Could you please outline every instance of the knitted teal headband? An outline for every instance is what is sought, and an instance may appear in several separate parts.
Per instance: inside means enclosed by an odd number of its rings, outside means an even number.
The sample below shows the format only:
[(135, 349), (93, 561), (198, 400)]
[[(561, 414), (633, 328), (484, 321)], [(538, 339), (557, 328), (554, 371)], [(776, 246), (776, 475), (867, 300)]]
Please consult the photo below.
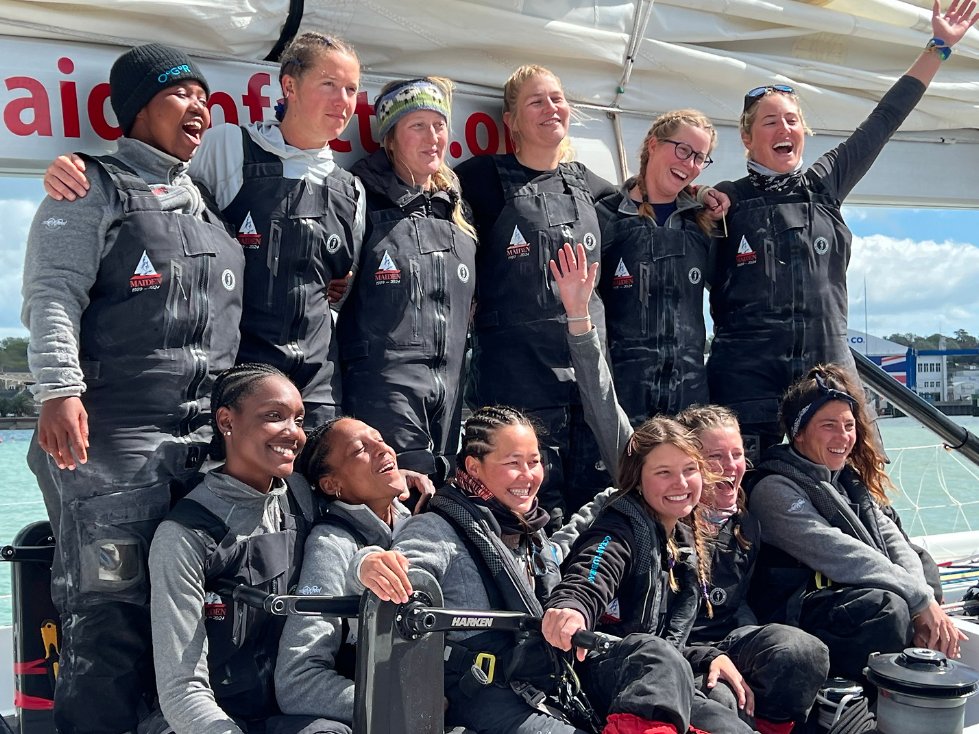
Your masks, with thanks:
[(399, 120), (408, 113), (420, 110), (429, 110), (441, 114), (449, 122), (450, 117), (449, 102), (443, 90), (428, 79), (421, 78), (406, 81), (376, 98), (374, 105), (379, 127), (378, 132), (382, 142)]

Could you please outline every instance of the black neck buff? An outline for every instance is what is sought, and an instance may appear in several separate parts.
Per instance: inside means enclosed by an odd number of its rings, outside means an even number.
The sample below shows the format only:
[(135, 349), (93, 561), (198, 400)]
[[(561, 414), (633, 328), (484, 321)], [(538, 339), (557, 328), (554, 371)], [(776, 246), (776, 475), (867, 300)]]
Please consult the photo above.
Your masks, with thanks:
[(474, 502), (483, 505), (489, 509), (500, 526), (503, 535), (529, 535), (545, 527), (550, 518), (548, 513), (540, 507), (536, 499), (530, 510), (524, 516), (519, 516), (494, 497), (481, 481), (467, 473), (462, 469), (458, 469), (455, 475), (450, 481)]
[(802, 177), (802, 169), (801, 165), (795, 170), (781, 175), (750, 159), (747, 164), (748, 177), (754, 187), (763, 191), (777, 193), (782, 193), (795, 187)]

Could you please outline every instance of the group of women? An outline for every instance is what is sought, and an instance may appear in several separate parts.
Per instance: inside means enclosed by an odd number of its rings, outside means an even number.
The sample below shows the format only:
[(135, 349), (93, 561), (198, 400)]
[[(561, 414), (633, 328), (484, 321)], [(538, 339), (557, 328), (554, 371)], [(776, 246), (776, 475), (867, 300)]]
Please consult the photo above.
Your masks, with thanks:
[[(974, 2), (955, 1), (943, 15), (936, 0), (929, 46), (850, 138), (803, 170), (804, 122), (798, 98), (788, 85), (761, 86), (746, 94), (740, 128), (749, 159), (747, 178), (700, 192), (692, 184), (710, 162), (717, 134), (696, 110), (676, 110), (657, 117), (642, 144), (639, 172), (618, 190), (567, 157), (570, 108), (556, 75), (540, 66), (522, 66), (504, 86), (504, 114), (516, 151), (446, 166), (453, 86), (445, 78), (425, 77), (386, 84), (374, 102), (382, 148), (344, 172), (327, 146), (352, 117), (361, 68), (353, 48), (338, 39), (306, 32), (282, 56), (279, 121), (217, 128), (197, 138), (189, 173), (209, 190), (245, 254), (238, 366), (216, 378), (210, 407), (215, 449), (223, 459), (162, 523), (149, 553), (154, 654), (162, 715), (176, 732), (345, 732), (352, 718), (351, 631), (340, 619), (289, 620), (284, 630), (259, 612), (234, 606), (226, 584), (240, 580), (272, 592), (295, 587), (335, 592), (364, 583), (386, 599), (406, 599), (409, 563), (434, 572), (451, 607), (500, 607), (543, 616), (544, 638), (564, 651), (578, 628), (605, 628), (624, 636), (609, 656), (582, 659), (581, 683), (609, 732), (748, 731), (744, 722), (696, 688), (695, 671), (715, 698), (726, 689), (762, 734), (787, 732), (802, 721), (827, 670), (860, 676), (851, 658), (911, 640), (956, 654), (958, 634), (942, 612), (905, 537), (885, 516), (881, 457), (869, 452), (861, 398), (848, 379), (845, 272), (851, 238), (839, 214), (844, 199), (921, 96), (949, 50), (978, 19)], [(453, 639), (446, 667), (447, 720), (484, 732), (574, 732), (583, 723), (533, 706), (515, 692), (547, 688), (553, 670), (524, 681), (517, 669), (478, 689), (460, 683), (478, 654), (513, 656), (511, 641), (488, 633)], [(891, 634), (868, 638), (825, 622), (844, 591), (869, 583), (881, 594), (861, 601)], [(791, 443), (765, 458), (748, 515), (741, 486), (746, 459), (738, 419), (755, 450), (779, 441), (778, 398), (794, 382), (799, 404), (783, 402), (781, 420)], [(756, 556), (762, 570), (796, 570), (783, 601), (759, 624), (749, 587)], [(62, 472), (83, 463), (87, 438), (69, 426), (44, 422), (40, 446)], [(87, 191), (82, 158), (56, 160), (45, 181), (50, 194), (71, 200)], [(835, 556), (859, 555), (870, 582), (841, 568), (815, 568), (806, 531), (821, 527)], [(405, 469), (427, 475), (441, 486), (422, 515), (404, 522)], [(704, 286), (710, 286), (716, 338), (705, 370)], [(301, 451), (300, 471), (327, 509), (308, 507), (308, 486), (285, 484)], [(560, 668), (562, 661), (540, 646), (518, 654)], [(811, 503), (811, 518), (784, 522), (800, 501)], [(477, 409), (459, 434), (464, 390)], [(848, 501), (821, 499), (827, 483)], [(813, 571), (836, 583), (815, 588)], [(710, 400), (735, 408), (690, 408)], [(615, 488), (591, 504), (612, 475)], [(335, 330), (328, 295), (339, 299)], [(844, 367), (808, 369), (830, 359)], [(713, 223), (727, 213), (726, 236)]]

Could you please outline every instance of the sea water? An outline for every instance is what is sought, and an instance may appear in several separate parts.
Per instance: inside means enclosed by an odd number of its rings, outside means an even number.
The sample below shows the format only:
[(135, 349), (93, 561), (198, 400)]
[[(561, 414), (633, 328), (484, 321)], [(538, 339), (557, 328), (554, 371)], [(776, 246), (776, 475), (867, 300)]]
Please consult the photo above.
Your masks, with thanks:
[[(922, 535), (979, 529), (979, 469), (952, 452), (946, 450), (936, 436), (909, 418), (881, 419), (878, 423), (890, 459), (889, 472), (900, 489), (891, 496), (909, 535)], [(46, 518), (44, 506), (33, 475), (26, 465), (27, 448), (32, 431), (0, 431), (0, 546), (11, 543), (19, 531), (30, 522)], [(11, 624), (10, 564), (0, 561), (0, 626)], [(979, 418), (955, 417), (955, 421), (979, 435)]]

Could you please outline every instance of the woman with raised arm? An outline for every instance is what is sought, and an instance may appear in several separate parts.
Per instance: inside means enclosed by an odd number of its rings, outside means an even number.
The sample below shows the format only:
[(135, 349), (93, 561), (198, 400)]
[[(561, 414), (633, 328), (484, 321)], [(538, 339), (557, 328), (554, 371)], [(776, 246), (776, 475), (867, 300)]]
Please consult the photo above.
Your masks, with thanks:
[[(538, 65), (518, 67), (504, 85), (503, 116), (514, 143), (515, 153), (475, 157), (456, 167), (466, 199), (472, 208), (479, 244), (476, 261), (476, 303), (472, 333), (470, 403), (475, 406), (505, 404), (526, 412), (541, 426), (543, 455), (547, 470), (540, 502), (557, 520), (576, 511), (609, 482), (582, 414), (564, 334), (564, 319), (559, 301), (548, 279), (547, 263), (564, 243), (583, 242), (593, 263), (601, 257), (600, 227), (593, 203), (615, 189), (578, 162), (569, 162), (571, 109), (557, 75)], [(599, 330), (605, 334), (602, 304), (596, 295), (591, 308)]]
[(847, 339), (847, 300), (846, 271), (850, 256), (851, 234), (842, 217), (840, 207), (919, 100), (956, 43), (979, 18), (974, 1), (954, 0), (945, 14), (934, 0), (931, 36), (923, 52), (851, 136), (805, 169), (802, 159), (807, 128), (796, 92), (787, 84), (766, 84), (746, 93), (739, 128), (748, 158), (748, 176), (716, 187), (731, 198), (726, 237), (717, 243), (709, 278), (711, 310), (715, 332), (707, 368), (711, 401), (733, 408), (739, 417), (749, 456), (755, 462), (766, 447), (780, 442), (782, 434), (777, 420), (779, 401), (786, 389), (816, 363), (835, 362), (855, 373)]
[(379, 429), (397, 452), (400, 465), (444, 481), (454, 466), (461, 420), (464, 356), (475, 283), (476, 232), (465, 216), (457, 178), (445, 163), (450, 127), (452, 82), (440, 77), (424, 77), (385, 84), (374, 104), (383, 147), (351, 168), (367, 190), (368, 225), (357, 277), (338, 322), (343, 378), (345, 411)]
[[(742, 708), (762, 734), (783, 734), (805, 719), (820, 685), (824, 682), (828, 665), (826, 649), (816, 638), (784, 625), (759, 626), (746, 601), (751, 570), (760, 545), (758, 523), (744, 511), (741, 484), (745, 471), (744, 454), (736, 419), (728, 410), (715, 406), (692, 406), (678, 416), (691, 434), (716, 480), (703, 488), (698, 514), (682, 516), (674, 532), (690, 546), (699, 544), (698, 551), (710, 560), (710, 574), (702, 579), (705, 604), (686, 614), (671, 628), (660, 624), (681, 648), (712, 698)], [(622, 449), (631, 445), (633, 431), (618, 401), (607, 363), (592, 330), (568, 337), (587, 415), (606, 456), (617, 450), (626, 462)], [(596, 270), (568, 246), (552, 269), (568, 314), (586, 315), (589, 293), (594, 286)], [(650, 425), (661, 438), (674, 434), (650, 420)], [(569, 321), (569, 327), (579, 331), (587, 327), (587, 321)], [(683, 606), (672, 599), (666, 606), (672, 610)], [(735, 671), (728, 670), (723, 653), (736, 667)]]
[[(357, 179), (336, 164), (329, 143), (343, 132), (354, 113), (360, 77), (360, 62), (353, 48), (341, 39), (308, 31), (296, 37), (281, 54), (279, 79), (284, 100), (276, 110), (277, 120), (243, 125), (222, 124), (208, 130), (190, 166), (190, 176), (209, 190), (245, 253), (244, 301), (238, 361), (271, 363), (287, 374), (301, 390), (307, 410), (307, 426), (312, 427), (337, 415), (342, 399), (337, 345), (328, 296), (331, 281), (345, 278), (358, 261), (364, 226), (365, 194)], [(44, 180), (47, 192), (54, 198), (84, 196), (87, 188), (83, 165), (77, 156), (62, 156), (50, 166)]]

